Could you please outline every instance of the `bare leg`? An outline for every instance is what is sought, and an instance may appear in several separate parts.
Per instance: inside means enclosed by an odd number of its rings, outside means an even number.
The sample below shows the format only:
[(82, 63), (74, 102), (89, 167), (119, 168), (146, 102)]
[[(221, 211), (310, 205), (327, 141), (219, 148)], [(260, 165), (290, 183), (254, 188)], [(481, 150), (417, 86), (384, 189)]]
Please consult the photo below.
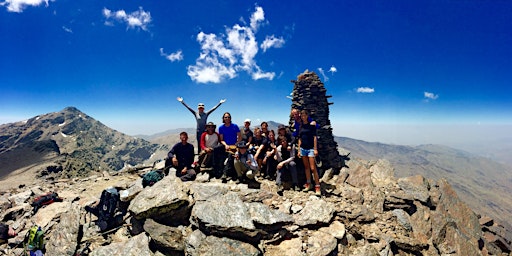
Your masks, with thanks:
[(320, 185), (318, 172), (316, 167), (315, 158), (313, 157), (309, 157), (309, 166), (311, 170), (311, 171), (314, 176), (315, 185)]
[(307, 183), (311, 183), (311, 172), (310, 167), (309, 160), (307, 156), (302, 156), (302, 158), (305, 170), (306, 179)]

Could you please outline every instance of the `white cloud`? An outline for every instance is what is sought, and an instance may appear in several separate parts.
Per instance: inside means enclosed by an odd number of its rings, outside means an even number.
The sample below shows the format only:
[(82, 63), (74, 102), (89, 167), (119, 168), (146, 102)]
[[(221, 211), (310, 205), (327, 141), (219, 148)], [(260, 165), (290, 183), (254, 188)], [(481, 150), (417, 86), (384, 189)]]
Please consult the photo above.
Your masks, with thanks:
[(62, 26), (62, 28), (65, 32), (72, 33), (73, 33), (72, 29), (69, 28), (65, 26)]
[(260, 48), (263, 49), (263, 52), (266, 52), (266, 50), (273, 47), (276, 48), (280, 48), (284, 45), (285, 41), (282, 37), (278, 38), (277, 38), (273, 35), (271, 36), (267, 36), (263, 42), (262, 44), (261, 42)]
[(105, 25), (113, 25), (110, 19), (120, 22), (125, 22), (129, 28), (139, 28), (143, 30), (147, 31), (147, 27), (151, 21), (151, 16), (150, 12), (144, 11), (142, 7), (138, 7), (140, 9), (129, 14), (127, 14), (124, 10), (120, 10), (113, 12), (105, 7), (102, 11), (103, 15), (107, 20), (105, 21)]
[(324, 80), (324, 82), (327, 82), (329, 79), (326, 75), (324, 70), (322, 68), (318, 68), (319, 73), (321, 74)]
[[(257, 6), (255, 11), (251, 16), (250, 26), (244, 26), (236, 24), (231, 27), (226, 27), (225, 33), (218, 35), (199, 32), (196, 39), (201, 47), (201, 52), (196, 60), (196, 63), (187, 67), (187, 73), (193, 81), (200, 83), (219, 83), (224, 79), (231, 79), (237, 76), (238, 72), (245, 71), (255, 80), (264, 79), (272, 80), (275, 76), (275, 72), (268, 72), (262, 71), (255, 61), (255, 57), (258, 52), (258, 43), (256, 40), (255, 34), (260, 24), (265, 21), (263, 8)], [(274, 42), (274, 48), (279, 43), (279, 39)]]
[(251, 29), (254, 31), (257, 31), (259, 24), (265, 20), (264, 13), (264, 11), (262, 7), (256, 6), (256, 8), (255, 12), (251, 15), (250, 22)]
[[(329, 81), (329, 77), (326, 74), (325, 70), (322, 68), (318, 68), (319, 73), (322, 75), (323, 79), (325, 82)], [(331, 72), (331, 75), (335, 73), (336, 71), (337, 73), (337, 69), (333, 66), (331, 66), (327, 72)]]
[(167, 59), (172, 62), (179, 61), (183, 60), (183, 54), (181, 50), (179, 50), (175, 52), (170, 54), (166, 54), (163, 50), (163, 48), (160, 48), (160, 55), (165, 57)]
[(357, 87), (357, 92), (360, 93), (374, 93), (375, 89), (374, 91), (374, 88), (364, 87), (359, 87), (358, 89)]
[(45, 2), (46, 7), (50, 6), (49, 5), (49, 0), (7, 0), (1, 3), (0, 4), (0, 5), (4, 5), (8, 6), (6, 7), (9, 12), (15, 12), (20, 13), (28, 6), (38, 6)]
[(434, 100), (436, 100), (439, 96), (433, 93), (429, 92), (424, 92), (424, 96), (427, 101), (431, 99)]

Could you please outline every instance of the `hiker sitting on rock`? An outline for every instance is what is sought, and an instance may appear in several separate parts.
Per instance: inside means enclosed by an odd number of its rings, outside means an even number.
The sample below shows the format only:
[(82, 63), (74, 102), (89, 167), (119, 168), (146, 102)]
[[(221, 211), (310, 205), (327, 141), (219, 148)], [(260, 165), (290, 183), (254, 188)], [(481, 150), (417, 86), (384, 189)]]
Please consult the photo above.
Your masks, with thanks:
[(2, 223), (0, 223), (0, 244), (3, 244), (7, 242), (8, 238), (15, 237), (17, 234), (12, 227), (6, 224)]
[(211, 172), (210, 176), (211, 175), (218, 176), (220, 177), (222, 171), (221, 170), (222, 167), (218, 167), (222, 164), (222, 156), (225, 151), (224, 145), (220, 144), (220, 135), (215, 131), (216, 125), (212, 122), (208, 122), (206, 126), (206, 130), (201, 136), (201, 151), (198, 162), (200, 165), (200, 172)]
[(166, 160), (165, 166), (168, 167), (172, 165), (176, 170), (176, 176), (180, 178), (183, 181), (190, 181), (195, 179), (196, 173), (192, 166), (194, 162), (194, 146), (188, 142), (188, 134), (185, 132), (180, 132), (180, 138), (181, 142), (175, 144), (168, 154), (168, 158)]
[(245, 142), (247, 146), (251, 146), (249, 145), (252, 144), (253, 137), (253, 133), (250, 128), (251, 120), (249, 119), (245, 119), (243, 128), (241, 131), (241, 140)]
[(219, 134), (221, 139), (221, 143), (225, 146), (225, 159), (227, 159), (224, 166), (223, 173), (221, 178), (223, 182), (227, 181), (228, 177), (234, 176), (233, 163), (233, 154), (236, 150), (236, 146), (239, 141), (241, 141), (241, 133), (238, 125), (232, 122), (231, 115), (228, 111), (223, 114), (223, 124), (219, 128)]
[(263, 148), (266, 143), (267, 138), (262, 136), (261, 128), (257, 127), (254, 130), (254, 136), (252, 140), (251, 147), (251, 151), (255, 151), (254, 156), (255, 157), (258, 164), (258, 176), (261, 176), (262, 168), (262, 163), (265, 156), (265, 152), (263, 152)]
[(277, 148), (277, 152), (275, 157), (278, 163), (277, 166), (277, 171), (276, 184), (278, 187), (278, 194), (282, 194), (283, 189), (282, 180), (282, 174), (287, 171), (290, 173), (292, 180), (292, 190), (299, 191), (300, 189), (298, 185), (298, 179), (295, 158), (296, 150), (294, 144), (289, 145), (288, 137), (284, 136), (279, 136), (278, 140), (279, 144)]
[(249, 153), (247, 149), (248, 147), (244, 141), (240, 141), (237, 145), (237, 152), (235, 153), (234, 166), (237, 173), (238, 178), (237, 183), (244, 181), (250, 180), (254, 179), (254, 173), (257, 169), (257, 163), (254, 158), (252, 154)]

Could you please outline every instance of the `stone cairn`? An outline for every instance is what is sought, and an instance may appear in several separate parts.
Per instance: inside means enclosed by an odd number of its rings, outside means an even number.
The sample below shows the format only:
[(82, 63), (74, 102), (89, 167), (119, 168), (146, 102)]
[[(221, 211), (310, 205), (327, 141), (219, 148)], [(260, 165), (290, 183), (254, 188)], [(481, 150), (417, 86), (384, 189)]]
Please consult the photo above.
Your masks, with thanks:
[[(319, 156), (322, 162), (321, 169), (326, 170), (332, 168), (334, 172), (338, 172), (343, 166), (343, 161), (339, 154), (337, 147), (338, 146), (333, 137), (331, 124), (329, 118), (329, 105), (333, 104), (332, 102), (328, 102), (327, 99), (333, 96), (329, 95), (326, 95), (326, 89), (316, 73), (307, 70), (298, 76), (296, 80), (290, 81), (295, 84), (292, 93), (292, 101), (291, 108), (301, 110), (306, 109), (309, 113), (310, 117), (317, 122), (320, 127), (317, 131), (318, 139), (318, 148)], [(291, 115), (289, 123), (293, 129), (294, 120)]]

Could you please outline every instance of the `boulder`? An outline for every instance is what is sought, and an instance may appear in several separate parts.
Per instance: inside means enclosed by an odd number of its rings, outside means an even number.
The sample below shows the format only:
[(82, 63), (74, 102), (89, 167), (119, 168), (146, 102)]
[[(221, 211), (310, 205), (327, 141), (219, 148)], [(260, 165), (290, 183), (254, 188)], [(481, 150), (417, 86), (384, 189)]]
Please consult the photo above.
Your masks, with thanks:
[(152, 256), (153, 254), (149, 247), (149, 237), (144, 233), (143, 233), (131, 238), (125, 242), (112, 243), (108, 245), (96, 248), (91, 252), (90, 256), (109, 256), (113, 255), (134, 256)]

